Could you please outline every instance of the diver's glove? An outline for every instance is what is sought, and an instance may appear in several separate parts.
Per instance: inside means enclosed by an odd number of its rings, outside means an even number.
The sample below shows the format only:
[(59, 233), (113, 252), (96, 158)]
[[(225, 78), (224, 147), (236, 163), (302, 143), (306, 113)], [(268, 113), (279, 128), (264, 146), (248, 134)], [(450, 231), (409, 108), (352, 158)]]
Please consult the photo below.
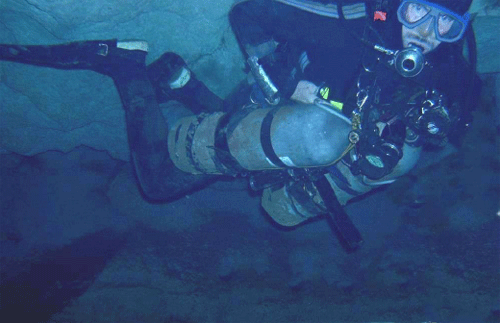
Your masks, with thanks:
[(318, 97), (318, 94), (320, 87), (311, 82), (305, 80), (301, 80), (297, 85), (294, 92), (290, 98), (295, 101), (302, 103), (309, 104), (313, 104)]

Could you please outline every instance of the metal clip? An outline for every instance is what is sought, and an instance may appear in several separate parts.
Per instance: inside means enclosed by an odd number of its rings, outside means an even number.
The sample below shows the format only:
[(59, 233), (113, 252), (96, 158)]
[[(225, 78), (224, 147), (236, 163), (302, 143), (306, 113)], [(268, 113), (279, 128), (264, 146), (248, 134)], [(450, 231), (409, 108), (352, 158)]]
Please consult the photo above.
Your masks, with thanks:
[(249, 64), (250, 70), (255, 80), (263, 92), (265, 96), (266, 101), (271, 105), (276, 105), (279, 103), (280, 99), (279, 95), (278, 90), (263, 68), (258, 62), (258, 58), (256, 56), (248, 57), (247, 63)]
[(104, 43), (101, 43), (98, 45), (99, 47), (97, 51), (97, 55), (103, 56), (107, 56), (109, 53), (109, 47), (108, 45)]

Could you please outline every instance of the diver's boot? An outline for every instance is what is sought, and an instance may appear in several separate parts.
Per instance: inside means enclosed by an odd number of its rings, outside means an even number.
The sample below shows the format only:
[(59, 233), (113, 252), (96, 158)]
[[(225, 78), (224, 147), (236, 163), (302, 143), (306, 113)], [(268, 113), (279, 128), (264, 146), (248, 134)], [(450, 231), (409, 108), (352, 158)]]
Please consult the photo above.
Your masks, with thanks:
[(204, 112), (209, 112), (222, 111), (223, 100), (208, 89), (205, 84), (198, 80), (195, 75), (188, 67), (185, 61), (178, 55), (171, 52), (167, 52), (147, 67), (148, 76), (155, 89), (158, 102), (161, 103), (173, 100), (179, 101), (189, 108), (193, 113), (198, 114)]
[(27, 45), (29, 46), (0, 44), (0, 60), (3, 60), (27, 64), (50, 67), (61, 69), (83, 69), (92, 70), (107, 75), (111, 74), (118, 69), (126, 69), (129, 64), (140, 66), (145, 66), (145, 57), (148, 51), (148, 46), (146, 42), (142, 41), (125, 41), (121, 42), (116, 40), (96, 40), (92, 41), (82, 41), (56, 45)]

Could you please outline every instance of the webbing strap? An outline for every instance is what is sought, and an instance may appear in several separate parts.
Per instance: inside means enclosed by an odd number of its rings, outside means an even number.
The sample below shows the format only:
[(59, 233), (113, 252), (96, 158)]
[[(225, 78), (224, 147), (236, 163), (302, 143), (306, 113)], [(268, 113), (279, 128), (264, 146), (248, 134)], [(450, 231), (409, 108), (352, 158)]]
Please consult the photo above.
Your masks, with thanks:
[(276, 154), (272, 146), (271, 139), (271, 126), (274, 116), (278, 109), (279, 108), (271, 109), (264, 118), (261, 126), (260, 139), (262, 147), (266, 156), (272, 163), (278, 167), (285, 168), (287, 167)]
[(228, 113), (220, 118), (220, 120), (215, 131), (215, 137), (214, 146), (216, 158), (215, 158), (214, 162), (218, 170), (225, 174), (233, 175), (240, 174), (246, 172), (246, 171), (230, 153), (228, 144), (227, 139), (227, 133), (228, 125), (231, 120), (232, 115)]
[(325, 176), (320, 176), (322, 177), (314, 182), (314, 183), (321, 197), (324, 202), (328, 212), (327, 212), (326, 217), (329, 224), (336, 235), (341, 245), (347, 253), (351, 253), (357, 250), (363, 243), (363, 239), (360, 233), (355, 226), (336, 197), (332, 187)]

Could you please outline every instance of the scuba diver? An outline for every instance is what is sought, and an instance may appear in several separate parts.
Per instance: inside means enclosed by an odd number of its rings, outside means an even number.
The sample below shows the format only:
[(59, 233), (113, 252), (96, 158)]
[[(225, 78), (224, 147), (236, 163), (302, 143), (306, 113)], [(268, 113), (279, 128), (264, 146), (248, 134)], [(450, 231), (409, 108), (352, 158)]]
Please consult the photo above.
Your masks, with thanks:
[[(222, 176), (246, 176), (253, 190), (262, 191), (262, 206), (275, 222), (283, 226), (292, 227), (316, 218), (326, 218), (347, 252), (356, 251), (363, 242), (361, 235), (342, 208), (348, 201), (382, 185), (390, 184), (413, 168), (427, 146), (439, 147), (448, 142), (458, 144), (471, 120), (470, 114), (480, 85), (475, 70), (475, 43), (467, 12), (472, 0), (348, 1), (272, 0), (246, 0), (235, 4), (230, 13), (230, 22), (247, 60), (249, 78), (237, 87), (229, 97), (223, 101), (199, 81), (181, 57), (174, 53), (167, 53), (146, 67), (147, 43), (140, 41), (97, 40), (45, 46), (0, 45), (0, 59), (63, 69), (88, 69), (112, 77), (119, 92), (125, 112), (131, 156), (142, 192), (150, 200), (171, 201), (203, 187)], [(469, 57), (463, 56), (465, 45)], [(160, 110), (166, 108), (165, 118)]]

